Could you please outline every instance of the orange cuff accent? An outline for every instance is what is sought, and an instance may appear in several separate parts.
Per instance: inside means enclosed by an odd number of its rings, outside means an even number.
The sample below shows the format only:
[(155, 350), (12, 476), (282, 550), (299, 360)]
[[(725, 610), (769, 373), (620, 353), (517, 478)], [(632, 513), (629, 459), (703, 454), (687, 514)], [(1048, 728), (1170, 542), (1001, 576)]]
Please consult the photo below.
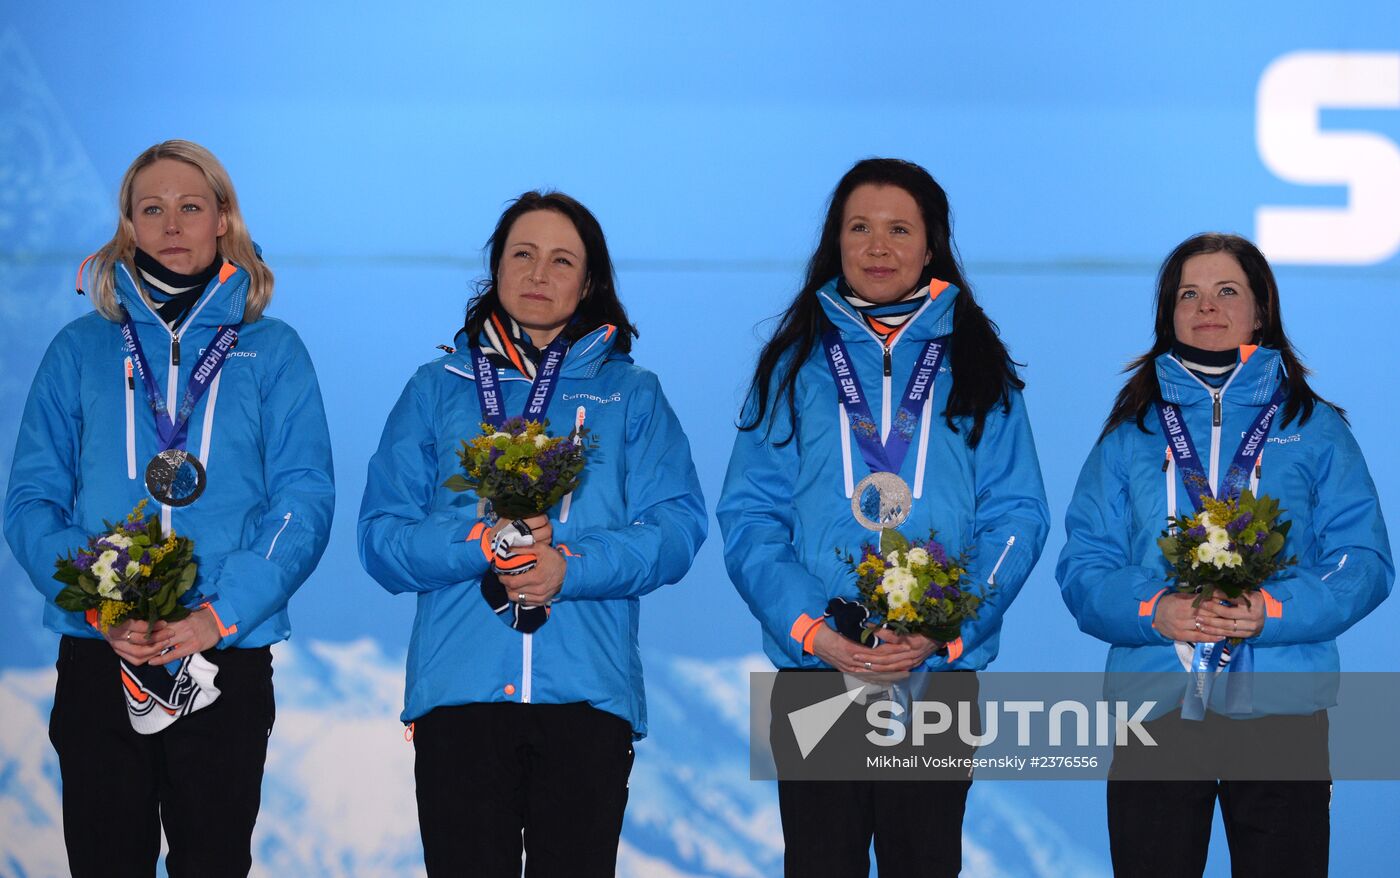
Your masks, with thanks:
[(1240, 363), (1246, 363), (1259, 347), (1256, 345), (1242, 345), (1239, 349)]
[(92, 627), (100, 630), (99, 621), (99, 615), (97, 609), (89, 609), (84, 612), (84, 617), (87, 623)]
[(410, 743), (414, 740), (416, 725), (417, 724), (410, 722), (405, 729), (404, 736), (405, 741)]
[(1153, 615), (1155, 611), (1155, 605), (1161, 596), (1168, 590), (1164, 587), (1155, 594), (1148, 600), (1139, 603), (1138, 613), (1139, 617), (1149, 617)]
[(804, 651), (809, 654), (813, 654), (812, 645), (819, 627), (827, 617), (823, 616), (814, 618), (804, 613), (794, 623), (790, 632), (790, 636), (801, 643)]
[(582, 557), (577, 553), (573, 552), (568, 546), (562, 543), (555, 547), (560, 553), (568, 557)]
[(235, 274), (239, 269), (238, 265), (226, 260), (219, 273), (219, 279), (221, 283), (225, 282)]
[(951, 663), (957, 660), (963, 654), (964, 646), (963, 639), (959, 636), (958, 638), (946, 644), (947, 652), (947, 661)]
[(1260, 593), (1265, 600), (1266, 618), (1281, 618), (1283, 613), (1283, 606), (1281, 602), (1275, 598), (1264, 589), (1259, 589)]
[(221, 637), (226, 637), (237, 633), (238, 628), (236, 624), (231, 627), (225, 627), (217, 612), (209, 602), (205, 602), (196, 609), (208, 609), (215, 620)]
[(466, 541), (470, 542), (479, 538), (481, 551), (485, 559), (488, 563), (492, 561), (493, 555), (490, 544), (490, 530), (481, 523), (479, 521), (469, 534)]
[(931, 279), (929, 286), (929, 297), (931, 301), (934, 300), (951, 285), (948, 282), (936, 279)]

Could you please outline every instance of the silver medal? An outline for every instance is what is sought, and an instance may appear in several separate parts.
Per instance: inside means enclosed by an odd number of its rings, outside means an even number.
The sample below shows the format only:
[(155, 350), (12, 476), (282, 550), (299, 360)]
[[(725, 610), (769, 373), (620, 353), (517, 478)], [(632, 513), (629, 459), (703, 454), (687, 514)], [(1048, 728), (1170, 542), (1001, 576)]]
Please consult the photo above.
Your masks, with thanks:
[(855, 486), (851, 500), (852, 515), (862, 527), (874, 531), (897, 527), (904, 523), (909, 516), (913, 501), (912, 492), (908, 484), (897, 474), (888, 472), (874, 472), (863, 479)]
[(204, 467), (195, 456), (186, 451), (178, 449), (166, 449), (151, 459), (145, 470), (145, 484), (152, 497), (162, 504), (173, 507), (182, 507), (192, 504), (201, 496), (207, 486), (207, 477)]

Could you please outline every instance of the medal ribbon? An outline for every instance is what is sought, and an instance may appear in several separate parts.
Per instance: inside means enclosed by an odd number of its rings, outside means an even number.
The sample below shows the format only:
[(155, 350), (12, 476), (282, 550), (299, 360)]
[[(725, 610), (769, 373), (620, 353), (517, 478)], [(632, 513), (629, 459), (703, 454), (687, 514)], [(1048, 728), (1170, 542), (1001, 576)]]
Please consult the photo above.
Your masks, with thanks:
[(219, 327), (214, 337), (190, 375), (185, 392), (175, 413), (168, 412), (165, 401), (156, 384), (149, 362), (146, 358), (130, 315), (123, 309), (121, 332), (134, 369), (140, 376), (146, 390), (147, 400), (154, 414), (159, 446), (162, 452), (173, 448), (184, 450), (191, 415), (221, 369), (229, 352), (236, 344), (241, 324)]
[[(526, 419), (541, 421), (557, 388), (559, 371), (570, 344), (562, 332), (545, 350), (530, 390), (523, 415)], [(476, 379), (475, 383), (483, 417), (487, 423), (499, 430), (507, 419), (504, 408), (504, 401), (495, 367), (477, 344), (471, 347)]]
[[(1249, 675), (1253, 669), (1253, 647), (1246, 641), (1229, 649), (1223, 641), (1218, 643), (1197, 643), (1192, 658), (1189, 681), (1183, 701), (1182, 718), (1190, 720), (1203, 720), (1209, 702), (1217, 671), (1223, 668), (1228, 672), (1241, 674), (1226, 690), (1226, 712), (1237, 715), (1249, 712), (1252, 704), (1252, 686)], [(1180, 409), (1174, 404), (1161, 401), (1157, 408), (1160, 423), (1168, 439), (1169, 450), (1179, 470), (1194, 507), (1198, 513), (1203, 510), (1205, 498), (1215, 496)], [(1249, 480), (1249, 473), (1262, 451), (1273, 420), (1286, 398), (1285, 388), (1281, 385), (1245, 434), (1222, 480), (1222, 495), (1227, 499), (1238, 498)]]
[(838, 391), (838, 399), (847, 409), (858, 448), (870, 471), (898, 473), (907, 455), (919, 417), (919, 410), (931, 396), (934, 380), (947, 349), (949, 336), (942, 336), (927, 342), (917, 360), (896, 413), (887, 440), (882, 443), (879, 437), (880, 430), (874, 419), (852, 360), (837, 331), (831, 330), (823, 334), (823, 350)]

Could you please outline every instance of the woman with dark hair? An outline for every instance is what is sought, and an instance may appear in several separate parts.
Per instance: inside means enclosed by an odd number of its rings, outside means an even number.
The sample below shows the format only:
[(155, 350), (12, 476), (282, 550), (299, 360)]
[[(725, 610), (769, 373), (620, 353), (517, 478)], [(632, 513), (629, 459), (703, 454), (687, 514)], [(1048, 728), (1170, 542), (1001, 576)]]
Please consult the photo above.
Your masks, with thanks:
[[(5, 503), (5, 535), (45, 602), (44, 625), (61, 636), (49, 736), (58, 755), (69, 874), (76, 876), (153, 876), (165, 836), (169, 875), (231, 876), (248, 874), (266, 753), (275, 715), (271, 646), (290, 636), (288, 601), (312, 572), (326, 546), (334, 507), (331, 447), (316, 375), (306, 348), (292, 327), (266, 314), (275, 281), (248, 232), (229, 174), (210, 150), (189, 141), (169, 140), (147, 148), (131, 163), (120, 185), (115, 235), (79, 269), (78, 288), (89, 293), (95, 310), (60, 330), (38, 367), (20, 425)], [(163, 533), (192, 538), (198, 578), (180, 600), (191, 612), (183, 619), (152, 624), (137, 618), (106, 626), (95, 610), (87, 615), (59, 608), (53, 567), (140, 503), (160, 517)]]
[[(1082, 471), (1066, 519), (1067, 540), (1056, 571), (1063, 595), (1083, 631), (1110, 643), (1107, 671), (1173, 674), (1192, 669), (1197, 646), (1235, 638), (1230, 671), (1250, 662), (1257, 672), (1307, 671), (1335, 674), (1339, 667), (1336, 637), (1379, 605), (1392, 588), (1393, 566), (1376, 490), (1340, 409), (1317, 396), (1283, 329), (1277, 285), (1266, 259), (1252, 243), (1235, 235), (1201, 234), (1184, 241), (1166, 259), (1157, 278), (1154, 346), (1127, 368), (1130, 374)], [(1116, 752), (1108, 786), (1108, 821), (1115, 874), (1134, 876), (1200, 876), (1205, 865), (1215, 801), (1219, 798), (1236, 875), (1323, 875), (1327, 872), (1330, 793), (1326, 714), (1336, 688), (1286, 684), (1255, 688), (1250, 712), (1232, 719), (1231, 704), (1205, 698), (1212, 712), (1195, 722), (1176, 707), (1187, 687), (1183, 676), (1167, 713), (1144, 724), (1165, 751), (1165, 761), (1131, 749)], [(1254, 600), (1230, 602), (1164, 588), (1168, 565), (1157, 542), (1169, 518), (1200, 497), (1228, 498), (1245, 489), (1277, 499), (1291, 525), (1283, 551), (1299, 562), (1266, 582)], [(1264, 741), (1288, 741), (1287, 760), (1260, 768), (1254, 758)], [(1189, 443), (1168, 442), (1164, 424), (1192, 437), (1200, 464), (1181, 452)]]
[[(523, 846), (531, 876), (612, 876), (623, 819), (634, 742), (647, 732), (638, 641), (639, 597), (684, 576), (706, 534), (707, 518), (687, 439), (652, 373), (635, 366), (628, 353), (635, 332), (617, 295), (612, 265), (600, 224), (582, 204), (562, 193), (526, 192), (503, 213), (489, 241), (489, 276), (470, 305), (454, 351), (419, 368), (392, 411), (370, 465), (359, 525), (360, 555), (366, 570), (390, 592), (417, 594), (417, 613), (408, 656), (406, 703), (402, 718), (412, 732), (420, 825), (428, 873), (435, 875), (519, 876)], [(597, 448), (588, 455), (580, 486), (546, 514), (517, 521), (496, 518), (472, 491), (453, 493), (443, 483), (461, 471), (457, 450), (487, 421), (491, 384), (507, 415), (538, 410), (531, 418), (586, 431)], [(498, 534), (512, 528), (531, 537), (528, 571), (498, 578)]]
[[(780, 671), (821, 669), (894, 678), (913, 672), (984, 669), (997, 653), (1003, 615), (1034, 566), (1048, 529), (1048, 513), (1032, 436), (1013, 363), (995, 328), (973, 298), (955, 254), (947, 196), (923, 167), (895, 159), (869, 159), (856, 164), (837, 185), (804, 283), (759, 357), (718, 509), (729, 575), (762, 627), (765, 652)], [(788, 781), (779, 776), (787, 875), (866, 875), (872, 835), (880, 870), (889, 874), (954, 875), (961, 865), (961, 821), (970, 780), (906, 783)], [(897, 527), (914, 539), (934, 531), (949, 550), (971, 549), (970, 581), (995, 586), (979, 615), (949, 644), (880, 629), (880, 645), (866, 644), (840, 618), (858, 596), (854, 579), (832, 549), (855, 551), (881, 527)], [(832, 356), (853, 370), (858, 400), (837, 391)], [(910, 377), (945, 349), (945, 365), (931, 367), (932, 391)]]

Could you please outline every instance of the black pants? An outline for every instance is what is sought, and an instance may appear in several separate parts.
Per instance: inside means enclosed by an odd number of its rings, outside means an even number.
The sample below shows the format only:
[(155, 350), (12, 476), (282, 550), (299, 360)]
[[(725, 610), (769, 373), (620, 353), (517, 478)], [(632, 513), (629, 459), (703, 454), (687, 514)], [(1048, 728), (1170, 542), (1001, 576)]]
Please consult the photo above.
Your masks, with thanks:
[(564, 876), (571, 878), (611, 878), (614, 874), (633, 758), (631, 726), (627, 721), (583, 703), (563, 704), (490, 703), (440, 707), (415, 720), (414, 728), (416, 794), (426, 867), (430, 876), (501, 878), (521, 875), (522, 842), (528, 878)]
[[(786, 720), (789, 711), (813, 702), (813, 677), (801, 671), (780, 671), (774, 683), (771, 745), (779, 766), (779, 803), (785, 847), (784, 874), (790, 878), (862, 878), (869, 874), (872, 839), (880, 875), (927, 878), (959, 875), (962, 866), (961, 837), (966, 801), (972, 782), (966, 769), (951, 770), (943, 780), (783, 780), (784, 764), (793, 758), (793, 734)], [(804, 761), (807, 765), (859, 751), (869, 726), (861, 709), (849, 709)], [(976, 704), (979, 683), (974, 672), (951, 672), (923, 675), (929, 689), (915, 697)], [(917, 751), (908, 744), (884, 752), (897, 755), (916, 752), (931, 756), (971, 757), (976, 750), (951, 734), (935, 737)], [(833, 672), (817, 672), (819, 690), (827, 680), (835, 693), (846, 688), (842, 676)], [(981, 733), (980, 719), (972, 730)]]
[(48, 732), (59, 758), (65, 839), (71, 873), (75, 878), (155, 875), (163, 825), (169, 846), (167, 869), (172, 878), (187, 876), (246, 876), (251, 867), (251, 837), (259, 807), (263, 769), (274, 713), (270, 648), (209, 650), (203, 656), (220, 668), (214, 682), (221, 692), (218, 700), (154, 735), (137, 735), (128, 720), (116, 654), (105, 641), (64, 636), (60, 642), (57, 688)]
[[(1115, 876), (1130, 878), (1187, 878), (1204, 874), (1216, 800), (1220, 803), (1234, 878), (1250, 876), (1325, 876), (1328, 871), (1331, 785), (1329, 780), (1269, 779), (1262, 765), (1232, 766), (1244, 754), (1261, 752), (1260, 739), (1287, 740), (1290, 762), (1278, 765), (1276, 774), (1286, 777), (1291, 773), (1314, 777), (1327, 765), (1327, 716), (1323, 711), (1309, 716), (1284, 716), (1236, 721), (1210, 713), (1203, 722), (1185, 721), (1174, 715), (1144, 724), (1163, 749), (1153, 753), (1131, 750), (1115, 753), (1107, 794), (1110, 847)], [(1251, 779), (1125, 780), (1121, 777), (1170, 776), (1150, 763), (1164, 758), (1202, 764), (1227, 777), (1231, 772)]]

